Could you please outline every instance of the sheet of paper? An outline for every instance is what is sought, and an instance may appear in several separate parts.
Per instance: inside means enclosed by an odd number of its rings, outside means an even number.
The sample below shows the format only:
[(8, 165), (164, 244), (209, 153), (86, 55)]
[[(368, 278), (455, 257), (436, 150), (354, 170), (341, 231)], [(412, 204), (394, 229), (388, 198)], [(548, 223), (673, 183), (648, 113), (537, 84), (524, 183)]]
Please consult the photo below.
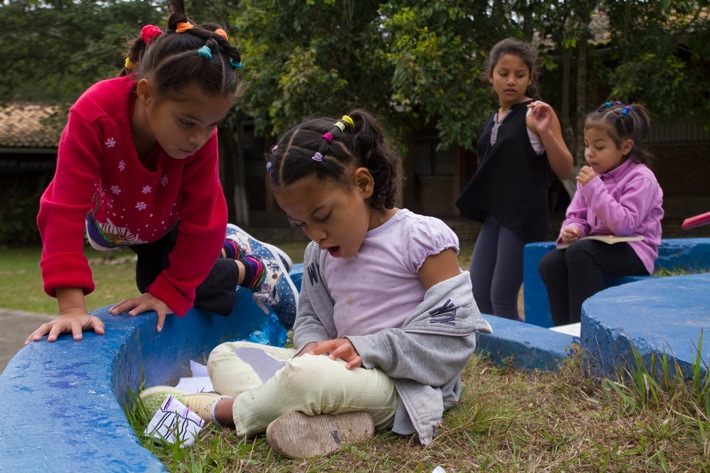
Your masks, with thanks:
[(209, 377), (207, 376), (200, 376), (198, 377), (191, 377), (181, 378), (176, 388), (188, 393), (214, 392), (213, 386)]
[(204, 425), (204, 420), (180, 402), (169, 396), (163, 403), (151, 420), (145, 430), (146, 435), (159, 439), (163, 439), (170, 443), (175, 443), (182, 440), (180, 447), (192, 445)]
[(575, 323), (573, 324), (566, 325), (551, 327), (550, 330), (562, 333), (579, 337), (581, 332), (581, 323)]

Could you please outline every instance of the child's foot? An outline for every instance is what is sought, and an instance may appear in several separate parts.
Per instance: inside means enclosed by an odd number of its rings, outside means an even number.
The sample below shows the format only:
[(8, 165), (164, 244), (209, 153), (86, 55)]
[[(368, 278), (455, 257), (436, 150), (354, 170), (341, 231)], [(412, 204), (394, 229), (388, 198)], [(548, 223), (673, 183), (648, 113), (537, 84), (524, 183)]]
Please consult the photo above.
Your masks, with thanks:
[[(289, 273), (293, 265), (292, 261), (288, 255), (282, 250), (275, 246), (258, 240), (236, 225), (229, 223), (226, 229), (226, 238), (235, 242), (244, 256), (254, 254), (264, 257), (266, 252), (276, 254), (281, 259), (286, 270)], [(263, 248), (268, 249), (265, 252)]]
[(253, 289), (253, 299), (262, 309), (266, 313), (273, 311), (279, 320), (280, 324), (287, 329), (292, 329), (297, 311), (297, 304), (299, 293), (281, 259), (267, 248), (263, 247), (262, 256), (252, 254), (251, 257), (259, 259), (264, 266), (264, 275), (258, 286)]
[(272, 448), (282, 455), (289, 458), (305, 458), (332, 453), (342, 447), (373, 437), (374, 433), (374, 424), (371, 416), (365, 412), (356, 412), (334, 415), (321, 415), (309, 416), (300, 412), (292, 412), (276, 419), (267, 427), (266, 436), (268, 442)]
[(208, 422), (215, 422), (212, 416), (214, 404), (221, 399), (227, 397), (214, 393), (199, 393), (191, 394), (170, 386), (155, 386), (144, 390), (138, 395), (147, 411), (149, 418), (152, 418), (159, 409), (164, 401), (170, 396), (186, 406), (204, 420)]

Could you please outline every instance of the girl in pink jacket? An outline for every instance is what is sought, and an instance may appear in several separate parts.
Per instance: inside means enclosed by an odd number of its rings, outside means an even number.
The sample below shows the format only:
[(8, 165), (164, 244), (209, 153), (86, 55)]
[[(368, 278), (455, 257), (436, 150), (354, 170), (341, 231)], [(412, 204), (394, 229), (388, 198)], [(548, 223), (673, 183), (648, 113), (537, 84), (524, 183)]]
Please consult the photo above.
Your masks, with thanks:
[[(547, 289), (552, 318), (555, 326), (580, 322), (582, 302), (604, 288), (604, 277), (617, 277), (631, 275), (648, 275), (653, 272), (662, 233), (661, 227), (663, 194), (654, 174), (647, 165), (652, 157), (644, 145), (650, 126), (648, 111), (639, 104), (625, 105), (620, 102), (608, 102), (586, 116), (584, 136), (586, 166), (582, 167), (577, 177), (577, 191), (568, 208), (557, 243), (566, 247), (549, 253), (540, 261), (539, 270)], [(597, 235), (643, 238), (633, 241), (620, 241), (615, 244), (584, 238)]]

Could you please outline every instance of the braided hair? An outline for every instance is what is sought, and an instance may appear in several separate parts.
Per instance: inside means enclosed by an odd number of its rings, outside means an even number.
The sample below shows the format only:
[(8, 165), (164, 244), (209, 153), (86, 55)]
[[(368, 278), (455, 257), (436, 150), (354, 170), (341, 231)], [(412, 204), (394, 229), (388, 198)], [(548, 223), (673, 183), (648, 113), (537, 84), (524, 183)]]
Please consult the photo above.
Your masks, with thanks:
[(331, 180), (347, 189), (353, 186), (349, 173), (359, 167), (366, 167), (374, 179), (374, 188), (370, 203), (373, 208), (379, 210), (393, 208), (401, 180), (397, 168), (398, 155), (387, 138), (381, 125), (374, 117), (364, 110), (354, 110), (339, 120), (331, 118), (318, 118), (308, 120), (292, 128), (283, 135), (268, 157), (267, 172), (272, 188), (285, 187), (311, 175), (321, 182)]
[(127, 43), (125, 67), (119, 75), (136, 74), (138, 79), (149, 78), (159, 93), (172, 92), (179, 92), (189, 85), (197, 84), (205, 94), (212, 96), (238, 95), (242, 89), (242, 83), (237, 73), (241, 65), (241, 56), (237, 48), (231, 45), (224, 30), (214, 23), (198, 24), (191, 23), (184, 10), (184, 0), (167, 0), (170, 14), (167, 23), (167, 29), (164, 33), (158, 28), (152, 25), (144, 26), (140, 36)]

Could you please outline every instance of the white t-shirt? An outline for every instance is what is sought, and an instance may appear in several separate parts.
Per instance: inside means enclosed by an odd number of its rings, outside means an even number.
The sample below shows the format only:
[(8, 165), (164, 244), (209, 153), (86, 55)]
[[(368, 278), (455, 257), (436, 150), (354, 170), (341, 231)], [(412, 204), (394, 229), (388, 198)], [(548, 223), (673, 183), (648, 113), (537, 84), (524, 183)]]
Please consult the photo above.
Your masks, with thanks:
[(401, 327), (424, 297), (424, 290), (418, 272), (427, 257), (441, 253), (444, 249), (453, 248), (458, 254), (459, 244), (457, 235), (442, 220), (416, 214), (403, 208), (384, 224), (368, 232), (358, 253), (353, 258), (335, 258), (328, 255), (323, 266), (323, 273), (327, 288), (334, 302), (334, 321), (339, 338), (350, 335), (365, 335), (374, 333), (386, 328)]

